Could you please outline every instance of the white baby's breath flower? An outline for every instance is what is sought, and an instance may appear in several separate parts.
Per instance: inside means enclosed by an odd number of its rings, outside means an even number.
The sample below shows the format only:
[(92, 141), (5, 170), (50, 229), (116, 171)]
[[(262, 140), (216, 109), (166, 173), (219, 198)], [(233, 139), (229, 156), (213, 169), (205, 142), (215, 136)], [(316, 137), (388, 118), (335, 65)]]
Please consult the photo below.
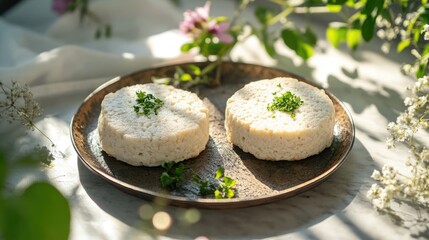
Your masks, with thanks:
[(381, 189), (379, 185), (375, 184), (373, 184), (367, 193), (367, 197), (371, 199), (379, 198), (377, 197), (380, 195)]
[(424, 32), (428, 32), (429, 30), (429, 24), (425, 24), (422, 31)]
[(374, 170), (371, 176), (371, 178), (375, 179), (376, 180), (380, 180), (381, 176), (380, 172), (378, 170)]
[(406, 106), (410, 106), (412, 103), (412, 99), (410, 97), (406, 97), (404, 101), (404, 103)]

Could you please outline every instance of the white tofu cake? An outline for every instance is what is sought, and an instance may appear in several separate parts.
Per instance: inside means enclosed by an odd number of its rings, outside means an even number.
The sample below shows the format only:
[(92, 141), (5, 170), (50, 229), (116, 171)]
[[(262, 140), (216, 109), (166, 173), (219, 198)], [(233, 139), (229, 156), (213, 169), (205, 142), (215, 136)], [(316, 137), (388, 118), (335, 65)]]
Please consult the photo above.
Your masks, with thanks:
[[(335, 121), (335, 110), (332, 102), (323, 90), (292, 78), (277, 78), (252, 82), (246, 85), (229, 98), (226, 105), (225, 126), (228, 140), (246, 152), (253, 154), (256, 158), (264, 160), (300, 160), (319, 153), (332, 144), (333, 138), (333, 132)], [(292, 114), (276, 110), (272, 111), (267, 108), (273, 101), (275, 95), (281, 95), (289, 91), (302, 99), (303, 103)]]
[[(101, 103), (101, 112), (98, 121), (98, 131), (102, 149), (108, 154), (122, 161), (135, 166), (158, 166), (165, 162), (173, 161), (177, 162), (197, 156), (204, 150), (209, 138), (209, 112), (203, 102), (196, 94), (169, 86), (156, 84), (144, 84), (125, 87), (113, 93), (107, 94)], [(142, 91), (162, 100), (164, 104), (157, 110), (157, 114), (153, 113), (146, 115), (136, 113), (133, 106), (136, 105), (136, 91)]]

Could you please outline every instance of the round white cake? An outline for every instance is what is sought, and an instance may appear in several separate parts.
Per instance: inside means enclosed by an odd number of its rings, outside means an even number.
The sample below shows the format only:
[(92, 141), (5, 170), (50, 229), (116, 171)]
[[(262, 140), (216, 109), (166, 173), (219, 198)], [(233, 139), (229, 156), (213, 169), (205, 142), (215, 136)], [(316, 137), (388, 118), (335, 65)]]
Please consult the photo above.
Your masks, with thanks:
[[(319, 153), (332, 144), (335, 119), (335, 110), (332, 102), (323, 90), (292, 78), (276, 78), (251, 82), (238, 91), (227, 101), (225, 117), (225, 125), (227, 136), (230, 142), (239, 147), (244, 151), (253, 154), (256, 158), (266, 160), (300, 160)], [(289, 91), (299, 97), (303, 102), (293, 113), (276, 110), (269, 110), (268, 106), (273, 102), (274, 97), (285, 93)]]
[[(125, 87), (113, 93), (107, 94), (101, 104), (101, 112), (98, 121), (98, 130), (102, 149), (108, 154), (122, 161), (135, 166), (158, 166), (165, 162), (174, 161), (176, 162), (198, 156), (200, 152), (204, 150), (209, 138), (209, 116), (208, 109), (196, 94), (165, 85), (153, 84), (144, 84)], [(150, 94), (164, 102), (158, 110), (156, 115), (154, 111), (147, 115), (137, 113), (134, 108), (137, 99), (136, 92), (140, 91)]]

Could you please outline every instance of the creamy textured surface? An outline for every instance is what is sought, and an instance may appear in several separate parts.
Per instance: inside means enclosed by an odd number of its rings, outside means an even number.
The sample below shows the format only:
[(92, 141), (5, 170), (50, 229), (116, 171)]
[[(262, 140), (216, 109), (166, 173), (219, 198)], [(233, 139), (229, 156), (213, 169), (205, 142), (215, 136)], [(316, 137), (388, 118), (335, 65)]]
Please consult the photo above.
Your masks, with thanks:
[[(320, 152), (327, 147), (331, 145), (333, 138), (333, 132), (335, 121), (335, 110), (332, 102), (323, 90), (317, 88), (291, 78), (277, 78), (269, 80), (262, 80), (250, 83), (246, 85), (235, 93), (232, 97), (228, 99), (225, 114), (225, 126), (228, 138), (233, 144), (239, 147), (244, 151), (252, 154), (259, 159), (270, 160), (300, 160)], [(287, 91), (290, 91), (301, 98), (304, 102), (295, 112), (296, 116), (293, 119), (290, 114), (276, 110), (274, 112), (267, 110), (267, 106), (272, 103), (275, 91), (278, 97)]]
[[(209, 113), (206, 107), (196, 94), (169, 86), (154, 84), (144, 84), (125, 87), (116, 92), (106, 95), (101, 105), (101, 111), (98, 122), (98, 129), (102, 149), (107, 153), (117, 159), (136, 166), (157, 166), (169, 161), (180, 161), (197, 156), (200, 152), (204, 150), (209, 138)], [(152, 113), (148, 116), (137, 114), (132, 107), (136, 104), (136, 94), (138, 90), (150, 93), (165, 102), (156, 115)]]

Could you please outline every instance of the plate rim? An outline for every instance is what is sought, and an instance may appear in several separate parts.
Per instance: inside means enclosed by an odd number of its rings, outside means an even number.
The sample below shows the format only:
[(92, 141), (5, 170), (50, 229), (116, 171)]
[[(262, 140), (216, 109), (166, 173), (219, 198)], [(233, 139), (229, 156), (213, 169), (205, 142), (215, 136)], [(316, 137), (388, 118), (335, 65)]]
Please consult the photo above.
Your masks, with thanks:
[[(74, 137), (74, 128), (76, 116), (81, 110), (86, 102), (94, 95), (105, 88), (124, 78), (146, 71), (156, 70), (168, 67), (181, 66), (185, 66), (191, 64), (205, 64), (208, 62), (187, 62), (176, 64), (168, 64), (145, 68), (120, 76), (113, 78), (102, 84), (95, 89), (82, 101), (72, 118), (70, 124), (70, 137), (74, 148), (80, 161), (92, 172), (108, 182), (122, 191), (135, 196), (141, 197), (147, 200), (152, 200), (160, 198), (166, 201), (168, 205), (172, 205), (182, 207), (213, 208), (233, 208), (254, 206), (276, 201), (280, 199), (289, 198), (313, 188), (322, 183), (328, 177), (341, 167), (348, 157), (353, 147), (355, 140), (355, 125), (352, 116), (350, 112), (343, 102), (330, 92), (314, 83), (307, 80), (300, 76), (275, 67), (239, 62), (225, 61), (221, 64), (245, 65), (265, 68), (265, 69), (278, 71), (318, 88), (324, 90), (327, 95), (335, 100), (344, 111), (350, 124), (350, 132), (351, 140), (349, 144), (340, 159), (327, 169), (324, 169), (322, 173), (304, 182), (281, 191), (274, 195), (245, 199), (234, 198), (230, 199), (196, 198), (196, 199), (173, 195), (161, 192), (157, 192), (147, 189), (139, 187), (123, 181), (97, 168), (86, 161), (78, 146)], [(270, 201), (266, 201), (269, 197)]]

